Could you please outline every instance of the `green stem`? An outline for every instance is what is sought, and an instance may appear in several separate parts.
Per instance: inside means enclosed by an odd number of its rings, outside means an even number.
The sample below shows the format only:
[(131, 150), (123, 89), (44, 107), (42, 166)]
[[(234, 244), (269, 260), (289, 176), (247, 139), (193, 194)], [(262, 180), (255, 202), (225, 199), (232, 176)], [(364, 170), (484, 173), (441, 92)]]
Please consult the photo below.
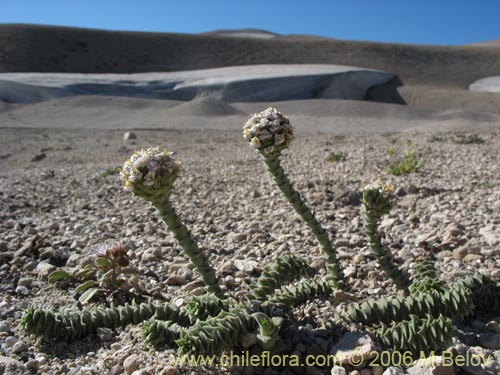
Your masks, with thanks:
[(273, 154), (271, 155), (264, 155), (264, 160), (269, 171), (273, 177), (276, 183), (286, 198), (292, 205), (296, 211), (306, 223), (318, 241), (323, 251), (327, 257), (327, 269), (329, 274), (333, 277), (336, 287), (341, 289), (344, 285), (341, 268), (340, 264), (336, 256), (336, 252), (332, 244), (326, 231), (317, 220), (312, 212), (302, 199), (300, 195), (294, 188), (285, 173), (280, 163), (279, 154)]
[(380, 265), (385, 273), (391, 278), (392, 278), (395, 284), (399, 289), (406, 290), (410, 284), (409, 277), (405, 274), (395, 265), (395, 261), (389, 249), (382, 245), (380, 235), (378, 229), (380, 219), (380, 215), (372, 210), (365, 210), (362, 215), (364, 220), (364, 229), (369, 241), (370, 247), (376, 256)]
[(178, 242), (179, 242), (185, 253), (190, 259), (206, 284), (209, 292), (213, 293), (220, 298), (224, 298), (224, 295), (219, 286), (215, 272), (204, 253), (200, 250), (197, 244), (194, 240), (191, 233), (181, 221), (168, 197), (167, 199), (162, 199), (152, 202), (153, 206), (158, 210), (163, 220)]

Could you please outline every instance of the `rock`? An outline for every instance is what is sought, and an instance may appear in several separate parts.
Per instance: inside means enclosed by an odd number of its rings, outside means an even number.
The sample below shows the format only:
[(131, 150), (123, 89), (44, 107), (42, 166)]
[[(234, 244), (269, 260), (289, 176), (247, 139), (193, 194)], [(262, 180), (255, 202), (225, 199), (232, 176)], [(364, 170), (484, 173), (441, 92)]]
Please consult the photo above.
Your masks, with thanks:
[(123, 363), (123, 367), (128, 374), (131, 374), (138, 369), (142, 362), (143, 362), (139, 356), (140, 355), (135, 354), (131, 354), (126, 358), (125, 359)]
[(389, 367), (384, 371), (382, 375), (404, 375), (405, 373), (403, 370), (397, 367), (390, 366), (392, 367)]
[(342, 239), (340, 238), (336, 240), (334, 244), (336, 248), (341, 247), (349, 247), (350, 244), (349, 239)]
[(123, 140), (130, 140), (137, 139), (137, 135), (135, 133), (131, 132), (125, 132), (123, 136)]
[(37, 266), (35, 270), (35, 271), (38, 275), (39, 278), (43, 279), (47, 279), (49, 275), (57, 269), (55, 266), (49, 263), (45, 262), (39, 262)]
[(133, 372), (132, 375), (149, 375), (151, 374), (151, 370), (150, 368), (146, 368), (144, 369), (140, 369)]
[(40, 363), (35, 359), (30, 359), (27, 363), (26, 361), (26, 365), (25, 365), (27, 369), (33, 371), (37, 371), (40, 366)]
[(325, 269), (326, 264), (326, 260), (322, 258), (316, 258), (310, 263), (310, 267), (315, 270), (318, 271), (322, 269)]
[(66, 262), (66, 266), (68, 267), (72, 267), (76, 266), (82, 257), (82, 255), (76, 253), (69, 256)]
[(377, 367), (373, 367), (371, 371), (373, 375), (383, 375), (384, 371), (384, 368), (381, 366), (375, 366)]
[(495, 350), (500, 350), (500, 334), (496, 333), (484, 333), (479, 335), (479, 345), (485, 348)]
[(196, 279), (184, 285), (183, 290), (188, 291), (192, 291), (197, 289), (200, 287), (204, 287), (205, 285), (203, 281), (199, 279)]
[(25, 365), (23, 364), (19, 361), (12, 358), (1, 356), (0, 357), (0, 374), (23, 374), (26, 369)]
[(415, 185), (410, 183), (410, 184), (406, 185), (404, 190), (405, 190), (407, 194), (416, 194), (420, 191), (419, 190)]
[(18, 341), (12, 348), (12, 352), (15, 354), (20, 354), (28, 350), (29, 349), (29, 345), (26, 343), (22, 341)]
[(347, 277), (354, 277), (356, 274), (357, 270), (355, 266), (349, 266), (344, 269), (344, 276)]
[(1, 321), (0, 324), (0, 333), (10, 333), (12, 329), (12, 328), (9, 322), (5, 321)]
[(454, 375), (454, 369), (452, 365), (448, 363), (449, 359), (445, 362), (441, 356), (434, 356), (418, 360), (415, 365), (407, 370), (408, 374), (413, 375)]
[(486, 242), (491, 246), (494, 247), (500, 244), (500, 227), (498, 227), (494, 225), (489, 225), (485, 227), (484, 227), (479, 230), (479, 234), (481, 234)]
[(37, 162), (42, 160), (46, 158), (46, 154), (44, 153), (40, 153), (35, 155), (34, 155), (31, 160), (31, 162)]
[(185, 275), (179, 274), (181, 275), (175, 275), (169, 276), (165, 282), (167, 285), (172, 286), (180, 286), (185, 284), (187, 280), (186, 279)]
[(6, 338), (4, 342), (4, 345), (9, 348), (13, 347), (18, 341), (18, 339), (12, 336), (10, 336)]
[(165, 366), (160, 373), (160, 375), (177, 375), (178, 373), (178, 371), (176, 367), (172, 366)]
[(28, 294), (30, 293), (28, 288), (24, 286), (17, 286), (15, 290), (16, 294), (24, 296), (30, 295)]
[(458, 260), (462, 260), (466, 255), (470, 253), (468, 247), (464, 246), (460, 247), (459, 247), (454, 250), (453, 251), (453, 257)]
[(360, 371), (360, 375), (371, 375), (371, 373), (372, 373), (370, 369), (366, 368)]
[(241, 346), (244, 348), (248, 348), (256, 344), (257, 342), (257, 338), (256, 334), (252, 333), (247, 333), (243, 335), (241, 339)]
[(340, 366), (334, 366), (331, 370), (331, 375), (347, 375), (347, 370)]
[(464, 262), (466, 263), (483, 262), (481, 261), (485, 258), (481, 255), (473, 254), (467, 254), (463, 259)]
[(227, 239), (228, 243), (238, 243), (246, 240), (247, 238), (247, 234), (243, 233), (230, 233), (229, 235), (228, 233)]
[(347, 332), (339, 342), (334, 345), (330, 351), (336, 358), (339, 364), (343, 365), (345, 364), (360, 363), (374, 357), (376, 348), (375, 343), (369, 335), (351, 332)]
[(492, 279), (496, 280), (500, 280), (500, 269), (496, 269), (492, 271), (490, 275)]
[(396, 224), (397, 220), (398, 219), (387, 217), (386, 217), (381, 221), (380, 226), (380, 227), (385, 229), (388, 230), (389, 230)]
[(233, 260), (227, 260), (218, 267), (219, 272), (224, 275), (231, 275), (237, 270), (236, 268)]
[(26, 278), (20, 278), (17, 283), (18, 286), (22, 286), (27, 287), (31, 285), (33, 281), (33, 278), (29, 277), (24, 277)]
[(351, 235), (349, 242), (350, 246), (354, 247), (358, 247), (364, 245), (365, 241), (365, 240), (364, 236), (363, 236), (355, 234)]
[(488, 331), (500, 334), (500, 323), (496, 321), (491, 321), (487, 323), (486, 323), (485, 327)]
[(97, 335), (102, 342), (107, 342), (111, 341), (113, 337), (113, 333), (111, 329), (102, 327), (98, 327), (100, 328), (97, 328)]
[(353, 301), (357, 300), (357, 296), (352, 294), (347, 293), (341, 290), (335, 290), (333, 294), (334, 299), (336, 303), (339, 303)]
[(253, 260), (246, 260), (236, 259), (234, 262), (235, 267), (240, 271), (249, 274), (253, 273), (255, 271), (259, 264), (257, 261)]

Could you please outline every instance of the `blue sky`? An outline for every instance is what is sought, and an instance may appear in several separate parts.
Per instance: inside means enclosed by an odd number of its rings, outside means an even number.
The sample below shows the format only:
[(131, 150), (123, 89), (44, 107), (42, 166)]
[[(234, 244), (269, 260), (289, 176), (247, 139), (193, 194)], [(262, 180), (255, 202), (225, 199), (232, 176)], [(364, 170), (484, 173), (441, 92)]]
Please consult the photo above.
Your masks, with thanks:
[(258, 28), (282, 34), (309, 34), (327, 36), (341, 39), (407, 43), (455, 45), (500, 38), (500, 0), (283, 0), (80, 0), (0, 0), (0, 23), (30, 23), (60, 25), (119, 30), (153, 31), (191, 33), (210, 31), (216, 29)]

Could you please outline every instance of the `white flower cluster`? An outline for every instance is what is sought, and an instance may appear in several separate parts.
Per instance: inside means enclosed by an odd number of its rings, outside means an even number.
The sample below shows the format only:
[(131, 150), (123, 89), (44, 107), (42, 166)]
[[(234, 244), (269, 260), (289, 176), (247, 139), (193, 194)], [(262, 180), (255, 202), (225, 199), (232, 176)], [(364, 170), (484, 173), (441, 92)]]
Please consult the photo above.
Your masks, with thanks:
[(286, 148), (294, 138), (293, 128), (287, 117), (274, 108), (269, 108), (261, 112), (253, 115), (245, 124), (243, 132), (243, 137), (253, 145), (257, 149), (266, 153), (271, 153), (277, 148)]
[(142, 185), (148, 187), (152, 186), (156, 183), (166, 180), (167, 183), (172, 183), (176, 176), (179, 170), (179, 162), (172, 158), (172, 153), (166, 149), (162, 150), (158, 146), (137, 151), (125, 162), (120, 174), (126, 190), (135, 191), (137, 185)]
[(380, 216), (389, 212), (392, 206), (393, 194), (395, 189), (393, 183), (383, 183), (381, 179), (378, 179), (375, 183), (367, 185), (363, 190), (363, 196), (362, 200), (365, 210), (378, 214)]
[(378, 179), (377, 181), (371, 184), (366, 185), (363, 189), (363, 191), (371, 191), (378, 190), (379, 193), (386, 194), (391, 194), (394, 192), (395, 188), (393, 184), (391, 183), (383, 183), (381, 179)]

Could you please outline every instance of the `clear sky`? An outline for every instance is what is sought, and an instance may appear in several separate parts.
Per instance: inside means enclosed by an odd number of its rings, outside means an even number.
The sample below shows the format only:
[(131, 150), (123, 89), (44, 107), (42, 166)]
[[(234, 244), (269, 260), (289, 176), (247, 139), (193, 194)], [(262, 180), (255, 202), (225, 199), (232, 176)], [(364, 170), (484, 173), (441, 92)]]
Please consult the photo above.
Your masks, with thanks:
[(308, 34), (326, 36), (341, 39), (409, 43), (455, 45), (500, 38), (500, 0), (141, 0), (0, 0), (0, 23), (30, 23), (73, 26), (117, 30), (151, 31), (193, 33), (204, 32), (219, 29), (259, 28), (282, 34)]

